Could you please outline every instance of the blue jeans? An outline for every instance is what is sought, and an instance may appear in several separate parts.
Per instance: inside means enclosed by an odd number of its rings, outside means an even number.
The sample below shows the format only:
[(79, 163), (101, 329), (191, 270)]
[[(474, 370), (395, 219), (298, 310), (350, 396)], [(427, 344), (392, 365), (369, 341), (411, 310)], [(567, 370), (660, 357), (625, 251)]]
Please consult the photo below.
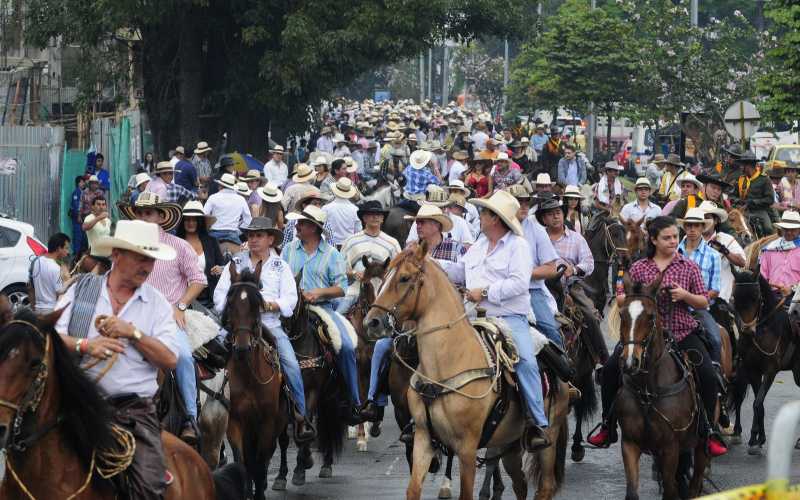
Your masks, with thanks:
[(197, 387), (195, 367), (190, 344), (187, 335), (184, 330), (179, 327), (176, 335), (179, 349), (176, 370), (176, 380), (187, 411), (192, 420), (196, 420), (198, 415), (197, 406)]
[(544, 406), (540, 375), (537, 360), (535, 355), (527, 317), (523, 315), (508, 315), (499, 318), (506, 322), (510, 329), (519, 354), (519, 362), (514, 366), (520, 386), (529, 414), (537, 425), (545, 428), (548, 424), (548, 420), (544, 410)]
[(706, 331), (708, 335), (706, 336), (711, 340), (710, 355), (713, 362), (720, 363), (721, 357), (721, 335), (719, 327), (708, 309), (694, 310), (697, 320), (699, 320)]
[(371, 361), (370, 382), (367, 398), (380, 406), (386, 406), (388, 402), (387, 395), (380, 393), (376, 394), (379, 381), (379, 377), (382, 366), (388, 361), (392, 348), (392, 338), (381, 338), (375, 344)]
[(82, 229), (82, 223), (72, 221), (72, 244), (73, 256), (77, 257), (84, 248), (86, 248), (86, 237), (85, 233)]
[(351, 400), (355, 405), (360, 406), (360, 400), (357, 373), (356, 357), (353, 344), (342, 321), (342, 317), (334, 313), (333, 305), (328, 303), (320, 305), (331, 313), (332, 318), (336, 324), (337, 328), (340, 333), (342, 344), (341, 349), (337, 356), (337, 365), (341, 374), (344, 378), (346, 385), (350, 393)]
[(537, 329), (549, 339), (557, 345), (563, 348), (562, 340), (555, 319), (553, 311), (549, 307), (545, 291), (537, 288), (529, 290), (531, 304), (536, 320)]
[(289, 388), (300, 413), (306, 417), (306, 406), (302, 376), (300, 367), (292, 345), (287, 335), (280, 326), (268, 328), (275, 338), (282, 371), (286, 379)]
[(209, 230), (208, 234), (212, 237), (219, 241), (217, 242), (227, 241), (238, 244), (241, 244), (240, 234), (239, 231), (215, 230)]
[(354, 295), (344, 295), (346, 296), (333, 300), (334, 304), (336, 304), (335, 309), (339, 314), (345, 315), (356, 302), (358, 300), (358, 296)]

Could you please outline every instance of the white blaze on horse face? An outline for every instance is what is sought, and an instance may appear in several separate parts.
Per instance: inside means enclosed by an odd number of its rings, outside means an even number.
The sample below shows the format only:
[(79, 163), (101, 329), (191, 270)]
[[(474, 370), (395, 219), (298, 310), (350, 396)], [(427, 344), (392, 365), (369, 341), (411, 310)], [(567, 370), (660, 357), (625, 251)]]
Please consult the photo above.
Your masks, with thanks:
[(374, 277), (369, 280), (369, 281), (372, 286), (374, 293), (377, 293), (380, 289), (383, 283), (384, 282), (380, 279), (382, 278)]
[(398, 268), (393, 268), (386, 276), (382, 284), (378, 290), (376, 298), (376, 300), (380, 297), (385, 290), (388, 285), (392, 280), (395, 274), (396, 274), (396, 269)]
[[(642, 303), (638, 300), (633, 300), (628, 306), (628, 311), (631, 319), (629, 336), (625, 341), (631, 342), (635, 342), (635, 328), (638, 318), (644, 310)], [(626, 367), (631, 368), (633, 359), (634, 350), (634, 345), (630, 345), (626, 346), (628, 353), (625, 361)]]
[(241, 294), (240, 292), (240, 300), (244, 301), (245, 300), (247, 299), (247, 294), (245, 290), (242, 290)]

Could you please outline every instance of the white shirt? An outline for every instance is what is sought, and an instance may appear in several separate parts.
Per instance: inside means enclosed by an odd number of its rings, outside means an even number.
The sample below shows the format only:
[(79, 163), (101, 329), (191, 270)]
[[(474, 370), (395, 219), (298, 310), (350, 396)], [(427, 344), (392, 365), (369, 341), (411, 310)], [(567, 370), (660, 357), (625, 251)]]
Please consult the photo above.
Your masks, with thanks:
[(526, 240), (509, 231), (497, 243), (494, 249), (489, 253), (489, 239), (482, 235), (469, 249), (456, 265), (448, 266), (446, 270), (453, 283), (465, 283), (467, 289), (488, 288), (488, 297), (480, 302), (479, 306), (485, 308), (488, 316), (493, 317), (508, 315), (528, 315), (531, 309), (529, 290), (530, 280), (533, 269), (532, 252)]
[(455, 159), (451, 164), (448, 176), (448, 183), (451, 184), (455, 180), (462, 180), (463, 173), (467, 170), (467, 166)]
[(55, 260), (46, 256), (41, 256), (35, 260), (32, 266), (32, 279), (35, 292), (35, 309), (37, 313), (47, 313), (54, 310), (58, 297), (58, 293), (63, 286), (60, 266)]
[[(90, 250), (94, 249), (94, 247), (99, 239), (103, 237), (110, 236), (111, 230), (111, 222), (110, 218), (106, 218), (101, 221), (97, 222), (90, 230), (86, 231), (86, 234)], [(93, 213), (86, 216), (83, 223), (89, 223), (95, 220), (97, 218)]]
[[(466, 246), (473, 244), (476, 238), (470, 225), (464, 218), (451, 213), (446, 213), (453, 223), (453, 228), (448, 232), (443, 233), (444, 238), (450, 238)], [(406, 240), (406, 245), (419, 239), (417, 231), (416, 223), (412, 224), (412, 225)]]
[(270, 182), (276, 186), (281, 187), (285, 183), (288, 178), (288, 166), (283, 162), (276, 162), (273, 158), (264, 165), (264, 175), (268, 182)]
[(480, 232), (480, 223), (479, 214), (476, 206), (470, 203), (466, 203), (466, 213), (465, 218), (470, 227), (473, 238), (477, 239)]
[(360, 220), (357, 215), (358, 209), (355, 204), (346, 199), (335, 197), (331, 202), (323, 206), (322, 209), (327, 215), (327, 222), (331, 228), (332, 241), (327, 242), (333, 245), (341, 245), (346, 239), (362, 230), (362, 225)]
[(209, 197), (204, 206), (204, 210), (205, 214), (215, 216), (216, 220), (210, 229), (217, 231), (239, 231), (240, 227), (249, 225), (252, 219), (250, 210), (245, 199), (233, 190), (228, 188), (221, 188), (221, 190)]
[(351, 156), (351, 153), (348, 147), (344, 145), (337, 147), (333, 152), (333, 154), (334, 158), (343, 158)]
[[(158, 340), (177, 357), (178, 353), (177, 325), (173, 317), (173, 309), (161, 293), (146, 282), (138, 288), (117, 315), (120, 319), (132, 323), (146, 336), (151, 336)], [(157, 377), (158, 369), (143, 357), (141, 353), (127, 340), (121, 339), (126, 346), (114, 364), (98, 383), (101, 390), (110, 397), (127, 393), (135, 393), (142, 397), (152, 398), (158, 389)], [(57, 308), (66, 307), (55, 327), (56, 331), (61, 334), (68, 334), (68, 328), (75, 297), (75, 288), (73, 284), (57, 303)], [(100, 294), (95, 309), (95, 317), (101, 315), (114, 315), (107, 287), (108, 273), (103, 278)], [(88, 377), (95, 380), (108, 366), (106, 362), (101, 362), (87, 370)], [(91, 340), (99, 336), (93, 319), (90, 323), (87, 338)]]
[[(535, 217), (528, 216), (521, 223), (525, 240), (527, 241), (531, 251), (532, 260), (534, 268), (557, 260), (559, 257), (544, 227), (537, 223)], [(543, 279), (535, 280), (531, 278), (530, 283), (530, 289), (547, 289)]]
[(490, 137), (486, 133), (482, 131), (478, 131), (472, 135), (473, 145), (473, 149), (476, 151), (482, 151), (486, 149), (486, 143)]
[[(400, 253), (401, 249), (397, 240), (381, 231), (378, 236), (374, 237), (367, 234), (363, 231), (349, 237), (344, 242), (341, 249), (341, 253), (345, 259), (348, 272), (363, 272), (364, 268), (362, 257), (366, 257), (371, 260), (384, 262), (387, 258), (391, 259)], [(358, 281), (353, 281), (348, 288), (347, 295), (358, 295), (359, 287)]]
[[(261, 316), (262, 323), (268, 328), (280, 327), (280, 316), (291, 317), (298, 300), (296, 284), (289, 265), (278, 256), (272, 249), (270, 255), (262, 267), (260, 278), (261, 288), (260, 292), (264, 300), (277, 303), (280, 311), (263, 312)], [(230, 276), (230, 263), (228, 263), (223, 270), (213, 295), (214, 307), (217, 313), (221, 315), (226, 303), (227, 295), (231, 285)], [(236, 265), (237, 271), (241, 272), (245, 269), (255, 270), (255, 266), (251, 261), (249, 252), (243, 252), (235, 255), (233, 261)]]
[[(731, 263), (725, 255), (721, 255), (720, 282), (720, 289), (719, 297), (729, 303), (731, 299), (734, 283), (734, 277)], [(733, 254), (746, 258), (745, 252), (733, 236), (725, 233), (717, 232), (711, 238), (718, 241)], [(711, 240), (706, 239), (707, 242)]]
[(648, 200), (648, 205), (646, 209), (642, 209), (639, 204), (638, 200), (635, 200), (624, 205), (620, 212), (620, 216), (624, 219), (630, 221), (642, 220), (641, 227), (645, 229), (645, 223), (650, 219), (660, 216), (662, 208)]
[(320, 152), (326, 152), (332, 154), (334, 150), (335, 145), (330, 137), (326, 135), (321, 135), (317, 140), (316, 146), (316, 150)]

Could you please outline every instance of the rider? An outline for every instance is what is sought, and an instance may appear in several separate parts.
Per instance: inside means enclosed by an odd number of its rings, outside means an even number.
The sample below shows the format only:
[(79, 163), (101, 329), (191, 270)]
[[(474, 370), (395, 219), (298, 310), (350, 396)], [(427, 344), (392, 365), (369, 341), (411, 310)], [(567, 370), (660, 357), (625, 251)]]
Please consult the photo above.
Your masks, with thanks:
[(773, 187), (767, 176), (763, 175), (757, 164), (757, 158), (752, 152), (747, 151), (736, 160), (736, 164), (741, 167), (742, 174), (738, 179), (734, 196), (734, 204), (744, 205), (748, 211), (751, 221), (761, 224), (763, 231), (760, 236), (770, 235), (774, 232), (772, 225), (770, 214), (771, 207), (775, 201)]
[(670, 202), (665, 205), (662, 211), (662, 215), (670, 215), (674, 218), (681, 218), (685, 216), (688, 210), (699, 206), (702, 201), (702, 195), (700, 193), (704, 185), (691, 173), (687, 173), (678, 180), (681, 192), (681, 197), (679, 200)]
[(746, 257), (743, 249), (734, 237), (719, 230), (728, 218), (728, 214), (724, 209), (709, 201), (705, 201), (698, 207), (705, 212), (705, 218), (714, 222), (703, 232), (703, 236), (707, 243), (722, 256), (720, 271), (720, 290), (717, 299), (723, 301), (726, 305), (730, 303), (733, 290), (734, 278), (731, 266), (746, 267)]
[[(294, 410), (296, 417), (295, 435), (298, 442), (306, 442), (314, 438), (315, 432), (308, 419), (301, 370), (290, 340), (282, 328), (280, 317), (291, 317), (297, 302), (297, 289), (291, 270), (275, 251), (275, 243), (282, 240), (282, 233), (268, 217), (255, 217), (247, 227), (241, 229), (247, 235), (248, 249), (233, 256), (233, 263), (239, 273), (247, 269), (254, 271), (258, 262), (263, 262), (260, 277), (260, 292), (264, 301), (264, 308), (261, 317), (261, 322), (274, 337), (280, 360), (280, 365), (294, 402)], [(231, 287), (230, 262), (222, 272), (218, 285), (214, 291), (214, 307), (217, 313), (221, 315), (225, 307), (228, 294)]]
[[(634, 262), (629, 271), (631, 280), (648, 284), (661, 277), (661, 289), (656, 297), (660, 320), (665, 330), (675, 341), (675, 346), (681, 351), (691, 350), (702, 356), (695, 368), (699, 378), (697, 386), (708, 419), (713, 416), (718, 393), (717, 380), (704, 343), (700, 338), (698, 325), (690, 312), (690, 308), (701, 309), (708, 306), (707, 293), (704, 287), (700, 270), (695, 263), (678, 253), (678, 229), (673, 217), (659, 216), (647, 225), (648, 239), (647, 258)], [(603, 367), (601, 389), (603, 413), (603, 422), (597, 433), (587, 438), (590, 444), (600, 447), (606, 447), (617, 440), (616, 424), (609, 428), (609, 412), (621, 384), (620, 367), (620, 348), (619, 344)], [(707, 443), (711, 456), (719, 456), (727, 452), (727, 448), (719, 437), (712, 432), (706, 418), (700, 433), (708, 437)], [(618, 290), (617, 303), (621, 305), (624, 300), (624, 293)], [(697, 356), (693, 354), (692, 361), (696, 363)]]
[[(594, 269), (594, 262), (592, 254), (587, 242), (580, 234), (567, 228), (564, 223), (564, 214), (561, 202), (554, 198), (540, 202), (534, 216), (545, 229), (558, 256), (558, 263), (567, 265), (562, 276), (566, 279), (575, 276), (582, 278), (591, 275)], [(569, 286), (568, 292), (577, 307), (580, 308), (586, 320), (588, 340), (592, 349), (601, 363), (605, 363), (608, 353), (600, 328), (600, 319), (593, 302), (586, 294), (581, 281), (576, 281)]]
[(500, 318), (507, 324), (511, 332), (519, 354), (519, 361), (514, 367), (520, 387), (520, 392), (527, 406), (530, 430), (527, 434), (526, 448), (530, 450), (540, 449), (551, 444), (543, 429), (549, 425), (544, 408), (540, 376), (527, 317), (530, 310), (530, 300), (529, 287), (534, 268), (531, 249), (523, 236), (524, 232), (517, 218), (520, 205), (508, 191), (497, 191), (488, 199), (469, 200), (483, 209), (480, 216), (482, 236), (455, 265), (449, 265), (446, 269), (451, 281), (466, 284), (465, 299), (485, 309), (487, 316)]
[(185, 312), (208, 284), (204, 271), (197, 266), (197, 257), (195, 251), (188, 242), (169, 233), (179, 224), (181, 216), (181, 207), (170, 203), (162, 203), (158, 195), (144, 191), (137, 199), (134, 206), (126, 205), (119, 205), (121, 215), (127, 218), (160, 224), (159, 240), (176, 251), (178, 257), (173, 260), (156, 262), (147, 282), (163, 294), (169, 303), (173, 305), (174, 318), (178, 326), (176, 338), (179, 348), (176, 378), (189, 418), (181, 432), (181, 438), (190, 443), (195, 443), (198, 437), (196, 425), (197, 413), (197, 390), (194, 360), (186, 331), (186, 323)]
[(646, 177), (638, 178), (635, 184), (635, 188), (636, 200), (630, 202), (623, 206), (620, 213), (620, 218), (626, 221), (636, 221), (641, 220), (641, 227), (644, 228), (647, 220), (657, 217), (661, 212), (661, 208), (650, 200), (652, 189), (650, 182)]
[[(179, 350), (178, 334), (172, 307), (160, 292), (146, 282), (156, 263), (175, 259), (175, 249), (158, 240), (160, 231), (156, 225), (142, 221), (121, 220), (117, 224), (115, 237), (102, 237), (97, 243), (98, 247), (111, 252), (113, 266), (109, 273), (87, 280), (90, 286), (73, 285), (58, 303), (57, 309), (65, 308), (55, 327), (68, 349), (80, 356), (95, 358), (99, 362), (87, 371), (89, 378), (98, 378), (97, 383), (114, 409), (116, 423), (132, 433), (135, 439), (136, 451), (128, 471), (128, 493), (132, 499), (160, 500), (171, 477), (165, 468), (165, 460), (160, 434), (161, 430), (153, 398), (158, 390), (157, 371), (175, 369)], [(119, 355), (115, 362), (111, 360), (113, 354)]]
[(781, 238), (768, 243), (761, 251), (760, 262), (760, 272), (774, 290), (783, 296), (791, 295), (793, 286), (800, 282), (800, 213), (790, 210), (785, 210), (780, 221), (774, 224), (781, 229)]
[(612, 203), (615, 198), (625, 199), (625, 193), (624, 188), (621, 182), (618, 178), (619, 173), (623, 171), (623, 167), (619, 165), (616, 161), (612, 160), (605, 163), (604, 168), (604, 173), (600, 178), (594, 189), (595, 200), (594, 201), (594, 207), (595, 211), (604, 211), (609, 212)]
[(688, 173), (685, 169), (685, 164), (681, 162), (680, 157), (675, 154), (669, 154), (663, 163), (664, 169), (656, 198), (666, 203), (666, 202), (679, 199), (681, 195), (678, 179), (683, 177)]
[(343, 296), (347, 287), (346, 266), (343, 256), (322, 238), (326, 215), (321, 209), (314, 205), (307, 205), (302, 211), (288, 214), (287, 220), (297, 220), (296, 227), (297, 238), (283, 248), (282, 257), (289, 265), (293, 275), (301, 274), (300, 283), (304, 300), (311, 304), (319, 305), (328, 311), (337, 328), (341, 341), (341, 349), (337, 356), (338, 368), (346, 383), (351, 402), (346, 419), (351, 426), (362, 422), (359, 413), (360, 402), (354, 346), (345, 326), (346, 319), (334, 311), (332, 300)]

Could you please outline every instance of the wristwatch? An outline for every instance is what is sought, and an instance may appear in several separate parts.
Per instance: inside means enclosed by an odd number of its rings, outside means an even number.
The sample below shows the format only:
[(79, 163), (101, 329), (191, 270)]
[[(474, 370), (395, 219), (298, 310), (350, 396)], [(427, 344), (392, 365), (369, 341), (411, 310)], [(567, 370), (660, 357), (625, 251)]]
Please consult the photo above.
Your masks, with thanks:
[(483, 288), (481, 291), (481, 297), (484, 299), (488, 298), (488, 288)]
[(142, 339), (144, 335), (143, 334), (138, 328), (134, 328), (134, 330), (133, 334), (130, 338), (130, 341), (135, 343)]
[(185, 304), (181, 302), (180, 301), (177, 305), (178, 310), (182, 311), (182, 312), (187, 310), (188, 306)]

